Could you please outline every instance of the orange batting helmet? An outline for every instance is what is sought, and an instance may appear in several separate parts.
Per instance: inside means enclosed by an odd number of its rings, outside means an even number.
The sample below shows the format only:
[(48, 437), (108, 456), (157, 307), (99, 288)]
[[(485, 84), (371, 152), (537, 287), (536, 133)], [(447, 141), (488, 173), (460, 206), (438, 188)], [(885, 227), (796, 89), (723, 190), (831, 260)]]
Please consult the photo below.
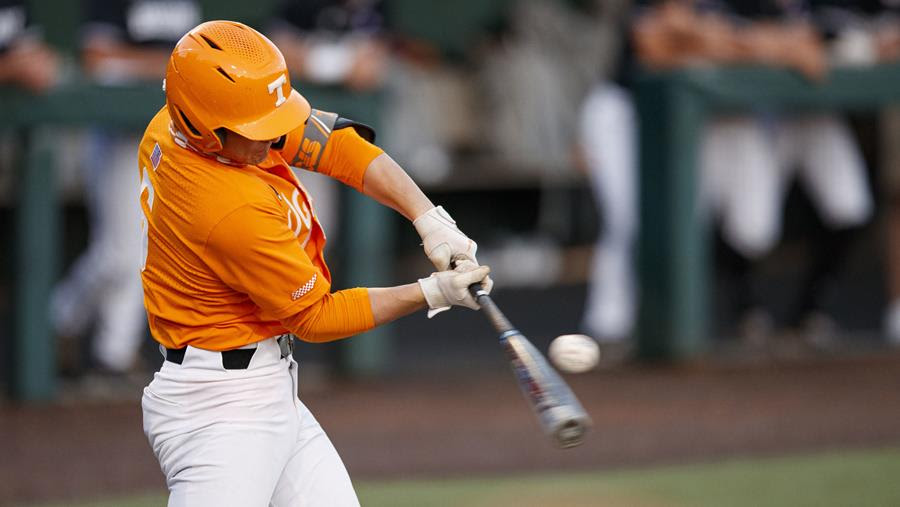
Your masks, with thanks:
[(296, 128), (305, 122), (310, 113), (310, 106), (304, 97), (292, 89), (283, 54), (270, 40), (255, 30), (243, 24), (230, 21), (211, 21), (200, 24), (189, 32), (176, 44), (167, 66), (165, 86), (167, 107), (172, 120), (193, 146), (205, 152), (216, 152), (222, 149), (222, 143), (215, 131), (220, 128), (231, 130), (249, 139), (261, 141), (276, 139)]

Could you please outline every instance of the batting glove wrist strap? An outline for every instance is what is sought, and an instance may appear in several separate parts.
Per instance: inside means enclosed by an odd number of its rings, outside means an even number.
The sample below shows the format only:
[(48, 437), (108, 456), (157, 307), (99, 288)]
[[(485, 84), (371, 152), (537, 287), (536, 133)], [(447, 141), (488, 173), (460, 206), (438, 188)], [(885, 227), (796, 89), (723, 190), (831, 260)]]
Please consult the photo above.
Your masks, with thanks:
[(427, 302), (429, 309), (426, 315), (429, 319), (442, 312), (450, 309), (452, 305), (449, 305), (440, 288), (435, 274), (427, 278), (419, 279), (418, 282)]
[(422, 239), (425, 253), (438, 270), (443, 271), (449, 269), (451, 260), (460, 256), (471, 260), (477, 264), (476, 256), (477, 244), (458, 229), (456, 223), (442, 206), (437, 206), (424, 213), (413, 221), (413, 225)]
[(429, 308), (428, 315), (429, 319), (443, 311), (448, 310), (452, 306), (464, 306), (474, 309), (481, 308), (467, 289), (471, 284), (487, 281), (490, 268), (486, 266), (478, 266), (468, 260), (458, 264), (454, 270), (445, 271), (434, 273), (427, 278), (419, 279), (418, 281)]

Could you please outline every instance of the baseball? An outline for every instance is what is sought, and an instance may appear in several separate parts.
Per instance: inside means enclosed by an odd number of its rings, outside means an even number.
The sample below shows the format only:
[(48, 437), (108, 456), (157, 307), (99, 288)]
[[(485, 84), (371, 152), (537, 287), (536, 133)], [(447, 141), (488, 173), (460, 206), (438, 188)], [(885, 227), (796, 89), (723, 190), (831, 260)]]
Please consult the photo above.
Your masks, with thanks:
[(582, 334), (570, 334), (557, 337), (551, 343), (548, 350), (549, 358), (558, 369), (566, 373), (582, 373), (593, 369), (598, 363), (600, 356), (599, 346), (593, 338)]

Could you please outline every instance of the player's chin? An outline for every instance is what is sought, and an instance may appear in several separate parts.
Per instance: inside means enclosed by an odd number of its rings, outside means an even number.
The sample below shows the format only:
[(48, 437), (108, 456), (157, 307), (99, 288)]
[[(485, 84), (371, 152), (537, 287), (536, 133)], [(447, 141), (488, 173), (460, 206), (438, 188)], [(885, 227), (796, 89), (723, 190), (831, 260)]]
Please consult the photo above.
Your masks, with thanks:
[(265, 150), (255, 151), (247, 157), (248, 160), (244, 163), (255, 165), (260, 163), (264, 161), (268, 156), (269, 149), (267, 147)]

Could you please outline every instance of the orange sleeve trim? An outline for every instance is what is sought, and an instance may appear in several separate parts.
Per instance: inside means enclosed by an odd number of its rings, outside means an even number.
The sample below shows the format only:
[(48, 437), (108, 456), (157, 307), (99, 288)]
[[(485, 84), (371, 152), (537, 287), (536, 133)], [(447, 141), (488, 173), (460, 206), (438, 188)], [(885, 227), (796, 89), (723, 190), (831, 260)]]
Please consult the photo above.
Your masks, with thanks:
[(314, 304), (295, 315), (282, 319), (281, 323), (301, 340), (309, 342), (328, 342), (355, 335), (375, 328), (375, 323), (367, 288), (353, 288), (326, 294)]
[(343, 128), (333, 131), (325, 148), (319, 163), (318, 171), (339, 180), (362, 193), (363, 187), (363, 181), (366, 170), (372, 161), (384, 151), (365, 140), (352, 128)]

